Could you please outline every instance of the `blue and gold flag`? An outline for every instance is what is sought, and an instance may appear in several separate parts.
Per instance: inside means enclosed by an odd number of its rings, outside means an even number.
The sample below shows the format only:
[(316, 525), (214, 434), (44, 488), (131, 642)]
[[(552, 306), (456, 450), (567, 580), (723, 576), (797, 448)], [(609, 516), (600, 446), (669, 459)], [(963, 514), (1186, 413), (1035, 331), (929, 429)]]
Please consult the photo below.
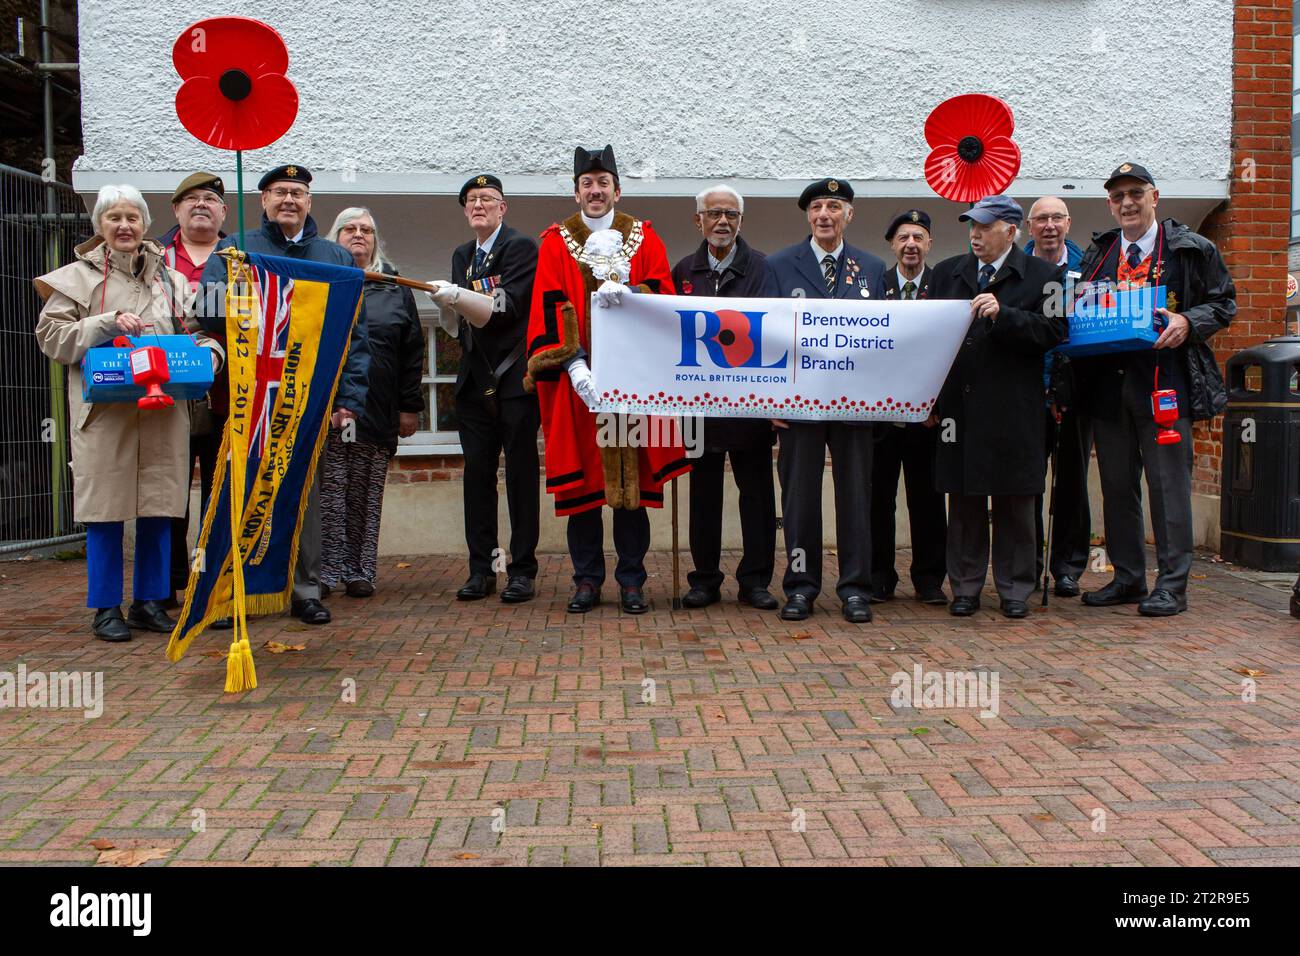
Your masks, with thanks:
[[(326, 438), (336, 390), (360, 307), (364, 274), (355, 268), (228, 250), (227, 259), (226, 322), (230, 412), (182, 610), (167, 649), (167, 659), (178, 662), (196, 636), (216, 618), (235, 618), (226, 689), (231, 692), (257, 686), (247, 636), (246, 615), (281, 612), (290, 599), (301, 524), (318, 458)], [(232, 540), (237, 540), (241, 562), (233, 560)]]

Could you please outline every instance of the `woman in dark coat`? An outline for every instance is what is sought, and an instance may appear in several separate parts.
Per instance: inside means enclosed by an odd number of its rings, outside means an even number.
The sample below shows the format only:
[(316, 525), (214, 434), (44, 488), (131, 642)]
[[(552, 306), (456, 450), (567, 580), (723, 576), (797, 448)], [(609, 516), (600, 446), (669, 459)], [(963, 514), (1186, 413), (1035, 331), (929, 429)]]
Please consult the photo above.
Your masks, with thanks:
[[(368, 597), (374, 593), (381, 512), (388, 465), (400, 438), (415, 433), (424, 402), (421, 385), (426, 345), (411, 290), (389, 283), (375, 281), (364, 284), (365, 317), (370, 347), (369, 379), (365, 411), (352, 428), (332, 429), (326, 445), (321, 491), (322, 551), (321, 588), (333, 589), (342, 584), (351, 597)], [(340, 212), (328, 235), (351, 253), (358, 268), (396, 274), (396, 269), (385, 260), (373, 216), (366, 208), (352, 207)]]

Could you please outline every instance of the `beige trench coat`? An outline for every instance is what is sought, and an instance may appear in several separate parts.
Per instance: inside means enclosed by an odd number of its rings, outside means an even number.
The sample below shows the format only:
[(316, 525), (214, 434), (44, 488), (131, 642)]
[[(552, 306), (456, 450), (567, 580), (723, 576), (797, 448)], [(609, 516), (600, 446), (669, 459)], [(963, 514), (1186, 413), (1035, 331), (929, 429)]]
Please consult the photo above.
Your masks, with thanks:
[[(134, 402), (93, 404), (84, 401), (80, 362), (89, 348), (109, 343), (119, 333), (115, 319), (119, 312), (134, 312), (145, 322), (145, 333), (172, 334), (186, 331), (184, 323), (190, 293), (184, 276), (164, 266), (161, 245), (146, 239), (135, 256), (113, 251), (98, 236), (76, 247), (77, 261), (33, 280), (44, 303), (35, 332), (42, 353), (67, 366), (75, 521), (84, 522), (130, 521), (138, 517), (177, 517), (185, 515), (193, 467), (189, 452), (190, 411), (187, 401), (162, 410), (140, 410)], [(195, 341), (213, 350), (214, 367), (219, 368), (225, 354), (215, 341), (198, 331)]]

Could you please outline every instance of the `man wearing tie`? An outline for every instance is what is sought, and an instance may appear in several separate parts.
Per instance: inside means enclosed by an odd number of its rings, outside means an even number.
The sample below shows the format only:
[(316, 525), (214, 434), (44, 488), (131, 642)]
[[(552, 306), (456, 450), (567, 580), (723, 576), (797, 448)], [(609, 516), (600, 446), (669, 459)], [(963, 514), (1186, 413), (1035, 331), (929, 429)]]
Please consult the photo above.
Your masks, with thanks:
[[(872, 456), (875, 429), (873, 422), (773, 420), (779, 430), (778, 473), (781, 483), (783, 523), (788, 565), (782, 582), (787, 600), (781, 612), (782, 619), (794, 621), (806, 619), (821, 588), (822, 562), (822, 523), (821, 490), (827, 447), (831, 451), (840, 575), (836, 587), (844, 618), (851, 623), (870, 623), (871, 557), (871, 523), (870, 516)], [(807, 238), (768, 257), (781, 296), (797, 297), (858, 299), (883, 296), (884, 260), (844, 242), (845, 231), (853, 216), (853, 188), (843, 179), (827, 178), (808, 185), (798, 200), (812, 231)]]
[[(872, 602), (892, 600), (899, 577), (895, 569), (895, 512), (900, 470), (904, 477), (910, 524), (912, 552), (910, 575), (917, 599), (928, 604), (946, 604), (942, 587), (945, 575), (946, 516), (944, 496), (934, 488), (934, 461), (937, 432), (931, 422), (903, 424), (897, 423), (878, 425), (878, 437), (873, 453), (871, 510), (872, 540)], [(885, 235), (898, 264), (884, 274), (884, 298), (905, 301), (930, 298), (934, 270), (925, 263), (932, 246), (930, 217), (923, 210), (909, 209), (895, 217)]]

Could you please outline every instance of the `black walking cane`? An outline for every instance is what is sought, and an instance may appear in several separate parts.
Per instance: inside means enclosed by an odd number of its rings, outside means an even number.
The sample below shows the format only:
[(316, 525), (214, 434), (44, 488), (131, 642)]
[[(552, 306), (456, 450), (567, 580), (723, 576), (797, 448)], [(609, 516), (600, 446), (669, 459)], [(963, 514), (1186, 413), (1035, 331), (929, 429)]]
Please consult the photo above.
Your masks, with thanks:
[(1059, 419), (1054, 411), (1053, 440), (1049, 458), (1052, 469), (1052, 480), (1049, 496), (1049, 507), (1047, 528), (1044, 542), (1042, 592), (1041, 607), (1047, 607), (1049, 601), (1048, 588), (1050, 573), (1050, 553), (1055, 515), (1055, 499), (1058, 477), (1060, 426)]

